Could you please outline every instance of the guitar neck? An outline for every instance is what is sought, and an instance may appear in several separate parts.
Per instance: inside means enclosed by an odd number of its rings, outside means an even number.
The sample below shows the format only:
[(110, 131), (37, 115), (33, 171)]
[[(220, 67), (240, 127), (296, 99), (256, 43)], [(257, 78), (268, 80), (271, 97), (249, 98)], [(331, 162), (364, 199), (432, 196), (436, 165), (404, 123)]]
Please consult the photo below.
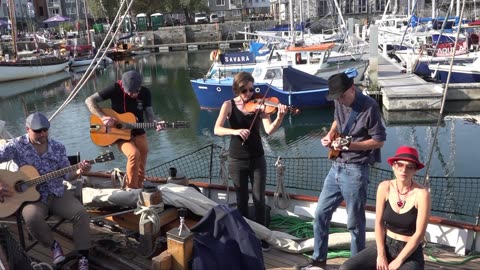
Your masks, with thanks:
[[(69, 166), (59, 170), (48, 173), (32, 179), (28, 181), (28, 186), (35, 186), (46, 182), (60, 177), (70, 172), (77, 170), (80, 166), (80, 164), (74, 164), (76, 165)], [(97, 162), (94, 160), (90, 160), (88, 161), (91, 165)]]
[(146, 123), (122, 123), (122, 128), (125, 129), (143, 129), (152, 128), (156, 128), (157, 124), (155, 123), (150, 123), (144, 122)]

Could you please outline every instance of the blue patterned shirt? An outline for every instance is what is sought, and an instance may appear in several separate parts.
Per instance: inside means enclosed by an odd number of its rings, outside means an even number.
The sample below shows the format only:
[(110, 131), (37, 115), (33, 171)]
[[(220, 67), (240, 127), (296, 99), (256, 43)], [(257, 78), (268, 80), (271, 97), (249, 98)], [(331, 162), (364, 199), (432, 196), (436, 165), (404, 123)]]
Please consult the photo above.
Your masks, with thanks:
[[(66, 154), (66, 149), (64, 145), (52, 139), (48, 139), (48, 151), (40, 156), (29, 141), (28, 134), (26, 134), (10, 141), (0, 147), (0, 163), (12, 160), (17, 164), (19, 168), (26, 165), (30, 165), (36, 168), (40, 176), (50, 172), (59, 170), (71, 165)], [(52, 194), (58, 197), (63, 196), (64, 191), (63, 178), (57, 178), (38, 185), (37, 188), (41, 196), (41, 201), (46, 202), (49, 195)]]

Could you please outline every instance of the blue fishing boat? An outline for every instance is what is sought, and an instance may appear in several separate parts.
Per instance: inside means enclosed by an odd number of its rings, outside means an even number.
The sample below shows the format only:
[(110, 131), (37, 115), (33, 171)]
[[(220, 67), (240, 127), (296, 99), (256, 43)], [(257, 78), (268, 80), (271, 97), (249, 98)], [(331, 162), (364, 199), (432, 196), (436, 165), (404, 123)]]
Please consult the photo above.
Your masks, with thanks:
[[(258, 64), (252, 74), (255, 80), (254, 87), (255, 92), (261, 95), (273, 96), (278, 98), (281, 103), (297, 108), (316, 108), (332, 104), (325, 99), (328, 92), (328, 87), (327, 78), (334, 73), (342, 72), (334, 69), (330, 72), (325, 72), (322, 77), (315, 76), (289, 66), (275, 65), (264, 65)], [(232, 86), (233, 82), (233, 77), (228, 78), (214, 79), (199, 79), (191, 80), (191, 84), (201, 109), (220, 109), (224, 101), (234, 98)], [(346, 72), (352, 72), (354, 78), (358, 73), (355, 68), (346, 70)]]

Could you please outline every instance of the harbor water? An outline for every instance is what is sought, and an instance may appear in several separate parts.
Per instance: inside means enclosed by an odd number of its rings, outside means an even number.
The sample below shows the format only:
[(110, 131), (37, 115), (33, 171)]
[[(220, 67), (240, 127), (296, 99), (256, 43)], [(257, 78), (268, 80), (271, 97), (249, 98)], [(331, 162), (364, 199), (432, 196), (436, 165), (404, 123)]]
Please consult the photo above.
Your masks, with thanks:
[[(184, 51), (145, 55), (116, 62), (105, 68), (98, 69), (77, 95), (52, 121), (50, 136), (64, 143), (69, 154), (80, 153), (83, 159), (93, 159), (100, 153), (107, 150), (114, 152), (116, 159), (110, 163), (94, 165), (94, 170), (106, 170), (116, 167), (123, 169), (125, 164), (125, 158), (116, 147), (98, 147), (90, 141), (89, 128), (90, 114), (84, 103), (85, 98), (119, 79), (124, 70), (136, 69), (140, 71), (144, 78), (144, 85), (150, 88), (152, 92), (154, 110), (158, 117), (167, 121), (183, 120), (191, 123), (188, 129), (169, 129), (158, 133), (153, 130), (147, 131), (150, 150), (147, 167), (152, 167), (193, 151), (201, 146), (213, 143), (228, 148), (229, 137), (218, 137), (213, 134), (213, 128), (218, 112), (200, 110), (189, 80), (203, 77), (211, 64), (209, 57), (210, 51), (182, 52)], [(437, 139), (434, 139), (437, 112), (431, 110), (428, 122), (414, 117), (392, 122), (385, 118), (387, 129), (387, 140), (382, 150), (382, 168), (388, 168), (386, 158), (394, 154), (397, 147), (404, 144), (416, 146), (424, 163), (431, 159), (430, 174), (436, 176), (455, 176), (459, 177), (474, 176), (478, 174), (476, 158), (480, 149), (475, 140), (480, 128), (476, 120), (476, 113), (472, 112), (468, 115), (448, 115), (441, 121)], [(29, 83), (20, 81), (0, 84), (0, 119), (6, 121), (6, 129), (15, 136), (25, 133), (25, 116), (34, 111), (42, 111), (48, 116), (53, 115), (71, 92), (82, 73), (67, 74), (55, 80), (50, 76), (38, 78)], [(288, 115), (279, 130), (272, 135), (263, 137), (265, 150), (268, 156), (297, 157), (315, 157), (326, 156), (327, 150), (319, 144), (322, 134), (330, 125), (333, 118), (333, 108), (306, 110), (297, 115)]]

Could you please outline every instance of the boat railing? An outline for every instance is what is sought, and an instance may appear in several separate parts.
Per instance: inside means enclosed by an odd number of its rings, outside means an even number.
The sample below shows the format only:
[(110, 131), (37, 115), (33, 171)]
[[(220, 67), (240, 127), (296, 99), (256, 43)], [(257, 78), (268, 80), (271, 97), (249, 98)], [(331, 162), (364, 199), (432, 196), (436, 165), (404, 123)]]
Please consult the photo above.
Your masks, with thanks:
[[(480, 203), (480, 177), (430, 176), (430, 191), (432, 199), (432, 215), (461, 222), (474, 223), (477, 216)], [(185, 155), (149, 169), (146, 175), (152, 177), (163, 177), (168, 176), (169, 168), (174, 167), (190, 179), (211, 184), (224, 185), (228, 182), (228, 175), (225, 156), (226, 150), (218, 145), (210, 144)], [(331, 161), (325, 157), (282, 157), (285, 168), (283, 180), (285, 186), (290, 194), (318, 196), (322, 188), (324, 180), (331, 167)], [(394, 178), (393, 172), (373, 165), (370, 169), (370, 181), (368, 187), (367, 203), (374, 204), (377, 186), (381, 181)], [(266, 156), (267, 164), (267, 190), (274, 190), (276, 185), (276, 169), (274, 165), (278, 157)], [(422, 184), (423, 175), (417, 175), (416, 180)]]

